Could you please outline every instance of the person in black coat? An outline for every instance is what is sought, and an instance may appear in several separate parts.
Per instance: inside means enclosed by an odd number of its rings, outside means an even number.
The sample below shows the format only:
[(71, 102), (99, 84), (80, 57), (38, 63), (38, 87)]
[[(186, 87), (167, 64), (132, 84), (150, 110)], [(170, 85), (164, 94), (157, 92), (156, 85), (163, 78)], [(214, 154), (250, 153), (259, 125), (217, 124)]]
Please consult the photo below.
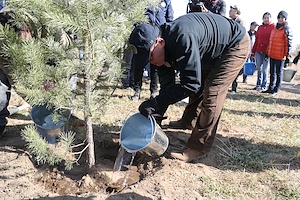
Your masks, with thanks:
[[(144, 70), (147, 66), (140, 66), (135, 63), (133, 57), (134, 57), (131, 50), (125, 54), (126, 63), (129, 65), (129, 70), (125, 72), (127, 77), (123, 81), (123, 86), (125, 80), (125, 88), (129, 87), (133, 88), (135, 92), (133, 96), (132, 95), (132, 100), (136, 101), (140, 99), (140, 93), (141, 91), (143, 74)], [(146, 9), (146, 14), (149, 19), (149, 23), (156, 26), (160, 26), (165, 23), (173, 21), (174, 15), (171, 0), (161, 0), (159, 6), (151, 6)], [(158, 84), (159, 80), (156, 67), (150, 64), (150, 94), (151, 92), (150, 98), (154, 98), (158, 93)]]
[[(147, 117), (150, 115), (154, 116), (158, 124), (160, 124), (169, 105), (173, 104), (193, 94), (197, 95), (201, 102), (194, 111), (199, 113), (197, 122), (188, 141), (186, 150), (171, 153), (171, 157), (187, 162), (189, 162), (197, 158), (205, 157), (211, 149), (216, 133), (228, 89), (247, 59), (250, 51), (250, 41), (247, 32), (243, 26), (232, 20), (226, 18), (220, 15), (198, 12), (194, 12), (182, 16), (169, 23), (163, 24), (160, 28), (144, 23), (135, 27), (130, 36), (129, 41), (134, 48), (135, 56), (135, 62), (140, 66), (144, 66), (149, 62), (154, 65), (156, 65), (160, 79), (160, 88), (159, 95), (152, 99), (147, 100), (140, 104), (139, 109), (140, 113)], [(175, 78), (175, 70), (180, 72), (179, 80)]]

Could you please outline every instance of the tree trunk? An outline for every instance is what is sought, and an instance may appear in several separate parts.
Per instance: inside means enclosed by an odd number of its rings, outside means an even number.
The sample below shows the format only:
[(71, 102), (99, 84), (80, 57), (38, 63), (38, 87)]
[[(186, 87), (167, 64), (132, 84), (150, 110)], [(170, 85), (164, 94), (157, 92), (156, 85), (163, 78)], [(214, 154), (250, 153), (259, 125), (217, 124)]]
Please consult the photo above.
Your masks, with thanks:
[(85, 117), (86, 127), (87, 127), (86, 134), (87, 144), (89, 145), (87, 149), (87, 166), (89, 171), (95, 164), (94, 144), (93, 135), (92, 118), (90, 104), (90, 100), (91, 84), (90, 76), (87, 73), (85, 80), (84, 79), (85, 87), (85, 114), (84, 112)]
[(94, 145), (93, 134), (92, 122), (92, 118), (91, 117), (87, 117), (86, 122), (87, 130), (86, 134), (87, 144), (89, 144), (89, 146), (87, 150), (87, 165), (88, 169), (92, 169), (90, 168), (94, 167), (95, 163)]
[[(89, 145), (87, 149), (87, 169), (88, 173), (90, 172), (91, 168), (95, 166), (95, 162), (94, 143), (93, 137), (92, 116), (91, 107), (90, 96), (92, 91), (91, 86), (91, 79), (89, 67), (85, 66), (84, 84), (85, 90), (85, 97), (84, 116), (87, 130), (86, 131), (86, 140), (88, 145)], [(85, 30), (83, 33), (83, 41), (84, 47), (83, 51), (85, 55), (83, 59), (88, 62), (90, 63), (92, 60), (92, 56), (90, 52), (88, 36), (88, 34)]]

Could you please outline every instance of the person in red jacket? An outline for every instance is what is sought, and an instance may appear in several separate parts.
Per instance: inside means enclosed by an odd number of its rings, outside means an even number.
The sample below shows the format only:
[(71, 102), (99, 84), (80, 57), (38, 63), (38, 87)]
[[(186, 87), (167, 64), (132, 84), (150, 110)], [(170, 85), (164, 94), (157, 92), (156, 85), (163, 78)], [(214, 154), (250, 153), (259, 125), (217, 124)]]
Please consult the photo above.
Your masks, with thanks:
[(269, 93), (272, 97), (276, 96), (281, 86), (283, 71), (284, 64), (286, 59), (291, 57), (292, 43), (292, 38), (293, 36), (290, 28), (286, 20), (288, 15), (287, 11), (280, 11), (277, 17), (278, 22), (277, 22), (276, 26), (272, 31), (270, 37), (269, 44), (267, 50), (267, 55), (270, 59), (270, 83), (268, 89), (262, 93)]
[(254, 89), (254, 90), (261, 91), (265, 91), (267, 88), (268, 68), (268, 59), (265, 59), (266, 52), (269, 42), (271, 31), (275, 28), (275, 24), (271, 22), (271, 15), (268, 11), (263, 14), (263, 23), (258, 28), (255, 36), (255, 40), (254, 44), (252, 48), (252, 52), (251, 57), (255, 57), (255, 62), (257, 69), (257, 78), (256, 85)]

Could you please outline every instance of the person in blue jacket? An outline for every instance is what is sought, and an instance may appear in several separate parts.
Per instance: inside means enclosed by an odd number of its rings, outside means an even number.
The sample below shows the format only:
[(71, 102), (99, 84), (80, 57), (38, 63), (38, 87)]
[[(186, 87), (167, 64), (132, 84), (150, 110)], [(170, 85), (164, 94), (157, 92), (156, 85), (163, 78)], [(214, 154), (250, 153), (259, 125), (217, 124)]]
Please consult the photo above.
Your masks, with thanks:
[[(125, 76), (122, 81), (124, 88), (133, 88), (135, 92), (131, 98), (135, 101), (139, 100), (142, 83), (143, 74), (145, 67), (150, 73), (150, 90), (151, 94), (150, 98), (155, 97), (157, 94), (158, 82), (158, 78), (157, 71), (154, 66), (149, 65), (145, 66), (136, 66), (134, 60), (133, 53), (131, 48), (128, 48), (124, 55), (124, 63), (122, 67), (126, 67), (124, 74)], [(174, 13), (172, 5), (171, 0), (161, 0), (159, 6), (151, 6), (146, 9), (145, 13), (149, 19), (149, 23), (154, 25), (159, 26), (167, 22), (173, 21)]]
[[(169, 22), (173, 21), (173, 10), (171, 2), (171, 0), (162, 0), (159, 6), (155, 7), (156, 6), (150, 6), (146, 11), (146, 15), (148, 15), (149, 19), (149, 23), (158, 27), (167, 22)], [(142, 82), (143, 74), (144, 69), (148, 67), (148, 65), (144, 66), (137, 65), (137, 63), (133, 60), (131, 68), (132, 71), (134, 71), (133, 75), (134, 77), (134, 81), (133, 88), (135, 92), (133, 96), (132, 95), (132, 100), (136, 101), (140, 99), (140, 94), (142, 86)], [(158, 85), (159, 79), (156, 67), (155, 65), (150, 64), (150, 71), (149, 69), (150, 75), (150, 98), (154, 98), (158, 93)]]

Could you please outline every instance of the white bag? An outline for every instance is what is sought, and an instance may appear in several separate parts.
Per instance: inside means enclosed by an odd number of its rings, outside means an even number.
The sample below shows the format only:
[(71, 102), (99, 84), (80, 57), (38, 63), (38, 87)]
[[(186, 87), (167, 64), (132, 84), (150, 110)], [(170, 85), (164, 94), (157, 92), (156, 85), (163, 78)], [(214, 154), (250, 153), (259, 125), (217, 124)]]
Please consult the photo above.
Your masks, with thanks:
[(6, 106), (7, 102), (8, 102), (6, 93), (8, 90), (8, 86), (7, 86), (3, 83), (0, 81), (0, 111), (2, 111)]

